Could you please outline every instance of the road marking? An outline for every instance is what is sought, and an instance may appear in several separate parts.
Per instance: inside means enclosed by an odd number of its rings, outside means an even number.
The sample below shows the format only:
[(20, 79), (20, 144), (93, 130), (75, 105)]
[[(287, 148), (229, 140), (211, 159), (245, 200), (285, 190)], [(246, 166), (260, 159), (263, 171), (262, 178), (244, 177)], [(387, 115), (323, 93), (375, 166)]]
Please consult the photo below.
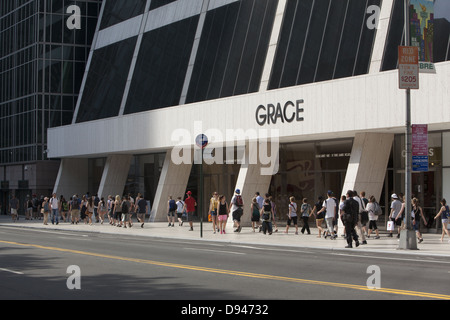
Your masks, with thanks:
[(2, 268), (0, 268), (0, 271), (3, 271), (12, 273), (20, 275), (23, 275), (24, 273), (8, 269)]
[(204, 251), (216, 253), (234, 254), (235, 255), (246, 255), (245, 253), (237, 252), (228, 251), (216, 250), (211, 249), (193, 248), (188, 248), (186, 247), (182, 249), (189, 250), (200, 251)]
[(410, 259), (397, 257), (383, 257), (364, 255), (345, 254), (339, 253), (332, 253), (332, 255), (343, 256), (356, 257), (367, 258), (384, 260), (388, 260), (407, 261), (421, 262), (428, 263), (429, 263), (450, 264), (450, 261), (434, 260), (432, 260)]
[(382, 288), (378, 289), (370, 288), (366, 286), (322, 281), (294, 278), (281, 276), (252, 273), (232, 270), (218, 269), (205, 267), (186, 265), (141, 259), (116, 256), (75, 250), (44, 246), (33, 244), (20, 243), (7, 241), (0, 241), (0, 243), (12, 245), (21, 246), (68, 253), (78, 254), (88, 256), (139, 263), (150, 265), (188, 270), (205, 272), (218, 274), (231, 275), (250, 278), (262, 279), (296, 283), (334, 287), (335, 287), (380, 293), (387, 293), (399, 295), (412, 296), (437, 299), (450, 300), (450, 295), (421, 292), (397, 289)]

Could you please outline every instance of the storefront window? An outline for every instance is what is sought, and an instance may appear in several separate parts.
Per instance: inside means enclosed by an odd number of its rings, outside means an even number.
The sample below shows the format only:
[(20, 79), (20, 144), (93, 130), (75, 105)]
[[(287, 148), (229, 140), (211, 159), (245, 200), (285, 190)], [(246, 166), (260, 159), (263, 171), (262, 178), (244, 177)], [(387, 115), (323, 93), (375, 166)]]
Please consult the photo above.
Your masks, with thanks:
[[(288, 205), (290, 196), (294, 196), (299, 204), (302, 200), (305, 197), (312, 206), (317, 200), (318, 196), (322, 196), (325, 198), (328, 190), (334, 191), (336, 197), (340, 198), (350, 157), (353, 142), (350, 138), (345, 140), (305, 143), (285, 144), (280, 147), (280, 170), (272, 179), (269, 193), (271, 194), (276, 203), (279, 213), (287, 212)], [(283, 215), (277, 214), (284, 219)]]
[[(429, 171), (425, 172), (413, 172), (411, 177), (412, 181), (412, 196), (419, 199), (420, 204), (424, 211), (426, 219), (428, 222), (427, 228), (435, 228), (436, 224), (433, 218), (438, 211), (439, 207), (439, 202), (442, 197), (442, 133), (429, 133), (428, 138)], [(395, 137), (393, 160), (394, 165), (393, 184), (393, 190), (390, 190), (390, 194), (395, 193), (403, 195), (405, 192), (405, 135), (399, 135)]]

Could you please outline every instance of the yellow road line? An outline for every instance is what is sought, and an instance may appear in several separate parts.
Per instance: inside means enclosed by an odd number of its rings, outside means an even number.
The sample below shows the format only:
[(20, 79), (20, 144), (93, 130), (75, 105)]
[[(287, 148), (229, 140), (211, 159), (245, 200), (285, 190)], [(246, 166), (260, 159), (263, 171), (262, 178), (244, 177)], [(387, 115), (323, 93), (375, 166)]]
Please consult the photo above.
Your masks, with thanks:
[(53, 247), (44, 246), (33, 244), (20, 243), (7, 241), (0, 241), (0, 243), (13, 245), (30, 247), (39, 249), (63, 252), (95, 257), (125, 261), (145, 264), (157, 266), (205, 272), (229, 275), (233, 275), (243, 277), (263, 279), (305, 284), (344, 288), (365, 291), (380, 293), (386, 293), (400, 295), (413, 296), (426, 298), (450, 300), (450, 295), (420, 292), (397, 289), (382, 288), (378, 289), (369, 288), (365, 286), (349, 284), (321, 281), (304, 279), (262, 274), (212, 268), (186, 265), (164, 262), (134, 258), (130, 258), (96, 253)]

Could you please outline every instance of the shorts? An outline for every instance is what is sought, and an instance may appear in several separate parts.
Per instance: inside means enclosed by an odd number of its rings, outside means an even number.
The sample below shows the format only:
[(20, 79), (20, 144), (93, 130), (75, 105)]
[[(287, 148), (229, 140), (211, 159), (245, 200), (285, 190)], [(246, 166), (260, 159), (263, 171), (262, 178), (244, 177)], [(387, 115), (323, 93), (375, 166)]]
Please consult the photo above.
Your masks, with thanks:
[(448, 219), (441, 219), (442, 224), (446, 224), (450, 221)]
[(323, 218), (319, 219), (316, 219), (317, 225), (320, 225), (318, 226), (322, 225), (322, 224), (324, 220)]
[(11, 208), (11, 214), (13, 215), (17, 215), (17, 211), (18, 213), (17, 209)]
[(232, 216), (234, 221), (240, 222), (240, 221), (242, 214), (242, 209), (238, 209), (234, 211), (233, 210)]
[(122, 214), (121, 218), (122, 216), (122, 222), (125, 222), (129, 220), (129, 213), (122, 213)]
[(80, 210), (76, 209), (73, 209), (71, 212), (73, 220), (74, 219), (79, 219), (80, 215)]
[(287, 222), (287, 226), (290, 226), (291, 224), (292, 221), (295, 227), (297, 224), (298, 217), (297, 216), (293, 216), (295, 217), (288, 218)]
[(228, 215), (218, 215), (218, 220), (221, 221), (227, 221), (228, 217)]
[(401, 226), (402, 224), (402, 219), (399, 219), (395, 220), (395, 218), (391, 218), (391, 221), (394, 221), (394, 224), (397, 226)]
[(193, 216), (194, 212), (187, 212), (187, 220), (188, 222), (192, 222), (193, 220)]
[(175, 217), (175, 210), (171, 211), (169, 211), (168, 214), (169, 218), (170, 216)]
[(177, 218), (181, 219), (183, 214), (182, 212), (177, 212)]

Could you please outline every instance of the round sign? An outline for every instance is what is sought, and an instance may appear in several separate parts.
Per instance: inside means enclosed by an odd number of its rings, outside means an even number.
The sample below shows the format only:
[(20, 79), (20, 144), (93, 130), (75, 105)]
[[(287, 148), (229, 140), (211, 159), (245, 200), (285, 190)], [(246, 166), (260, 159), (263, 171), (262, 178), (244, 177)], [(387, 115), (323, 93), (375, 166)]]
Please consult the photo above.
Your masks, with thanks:
[(204, 149), (208, 144), (208, 140), (207, 136), (203, 134), (199, 134), (196, 138), (195, 143), (196, 141), (196, 144), (199, 148)]

